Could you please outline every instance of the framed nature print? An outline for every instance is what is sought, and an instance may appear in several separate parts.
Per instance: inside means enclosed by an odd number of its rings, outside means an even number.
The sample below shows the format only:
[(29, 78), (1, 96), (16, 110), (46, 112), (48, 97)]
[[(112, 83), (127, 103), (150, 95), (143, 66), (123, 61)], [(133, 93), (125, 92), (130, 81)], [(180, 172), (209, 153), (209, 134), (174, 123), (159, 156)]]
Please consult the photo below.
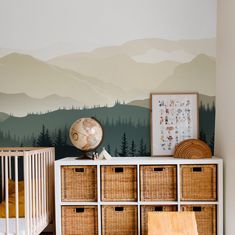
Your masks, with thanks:
[(175, 146), (182, 141), (186, 139), (198, 138), (198, 93), (155, 93), (151, 95), (151, 152), (152, 156), (174, 155)]

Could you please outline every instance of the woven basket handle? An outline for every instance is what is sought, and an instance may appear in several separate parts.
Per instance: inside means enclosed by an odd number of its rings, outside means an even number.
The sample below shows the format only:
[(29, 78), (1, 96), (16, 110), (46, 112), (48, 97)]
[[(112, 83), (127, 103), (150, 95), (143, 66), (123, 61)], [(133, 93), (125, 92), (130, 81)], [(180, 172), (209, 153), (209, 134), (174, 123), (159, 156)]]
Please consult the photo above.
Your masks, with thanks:
[(124, 207), (115, 207), (115, 211), (122, 212), (120, 211), (124, 211)]
[(164, 171), (165, 168), (163, 167), (159, 168), (154, 168), (155, 173), (156, 172), (159, 172)]
[(83, 208), (76, 208), (75, 211), (77, 213), (82, 213), (86, 210)]
[(74, 172), (77, 173), (84, 173), (85, 169), (83, 168), (74, 168)]
[(193, 167), (192, 170), (194, 172), (202, 172), (202, 169), (204, 168), (200, 167)]
[(124, 168), (122, 167), (115, 167), (115, 173), (123, 173), (124, 172)]
[(194, 213), (195, 212), (201, 212), (202, 211), (202, 207), (198, 206), (196, 207), (195, 205), (193, 208)]

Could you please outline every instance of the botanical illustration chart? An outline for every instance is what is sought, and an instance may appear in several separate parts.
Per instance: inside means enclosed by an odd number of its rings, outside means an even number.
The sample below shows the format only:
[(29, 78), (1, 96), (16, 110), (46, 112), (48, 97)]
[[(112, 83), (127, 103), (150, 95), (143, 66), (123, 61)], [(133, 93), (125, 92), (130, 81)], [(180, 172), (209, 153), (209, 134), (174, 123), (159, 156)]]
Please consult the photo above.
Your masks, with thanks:
[(197, 94), (181, 94), (173, 95), (161, 94), (157, 94), (152, 96), (152, 137), (152, 155), (172, 155), (177, 144), (186, 139), (197, 138), (198, 134), (197, 117), (198, 113), (197, 102)]

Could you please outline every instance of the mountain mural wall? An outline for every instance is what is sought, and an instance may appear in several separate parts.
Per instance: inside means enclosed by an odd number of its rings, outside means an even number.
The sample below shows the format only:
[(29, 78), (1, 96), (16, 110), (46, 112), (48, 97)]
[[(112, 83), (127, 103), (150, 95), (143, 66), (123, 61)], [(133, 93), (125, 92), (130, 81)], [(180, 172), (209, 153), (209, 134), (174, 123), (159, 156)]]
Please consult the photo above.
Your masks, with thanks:
[[(49, 60), (40, 60), (30, 55), (15, 53), (10, 53), (0, 58), (0, 146), (22, 146), (53, 145), (57, 147), (57, 157), (79, 154), (77, 150), (71, 146), (68, 136), (69, 127), (79, 117), (93, 116), (100, 120), (104, 127), (105, 133), (103, 144), (113, 156), (123, 156), (123, 140), (128, 147), (128, 156), (150, 155), (150, 124), (149, 97), (151, 92), (200, 92), (200, 136), (213, 148), (214, 141), (215, 93), (215, 39), (185, 40), (173, 41), (154, 38), (129, 41), (121, 45), (115, 46), (98, 48), (89, 52), (79, 52), (56, 57)], [(45, 136), (46, 142), (41, 142), (41, 135)]]

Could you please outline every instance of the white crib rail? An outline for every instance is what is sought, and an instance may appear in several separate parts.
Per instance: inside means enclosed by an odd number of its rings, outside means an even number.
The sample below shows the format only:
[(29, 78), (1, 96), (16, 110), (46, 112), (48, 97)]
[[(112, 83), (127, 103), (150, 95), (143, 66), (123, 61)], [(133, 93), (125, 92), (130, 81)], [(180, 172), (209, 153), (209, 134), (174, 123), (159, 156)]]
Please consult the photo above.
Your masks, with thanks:
[[(54, 148), (0, 148), (1, 165), (2, 189), (2, 199), (6, 200), (5, 234), (9, 234), (9, 189), (8, 187), (9, 179), (12, 179), (12, 173), (15, 177), (15, 201), (16, 205), (15, 230), (14, 234), (19, 235), (19, 199), (18, 176), (18, 159), (23, 158), (24, 183), (25, 227), (26, 235), (39, 235), (47, 225), (51, 222), (54, 217), (53, 203), (54, 187), (54, 168), (53, 166), (55, 153), (54, 152)], [(12, 170), (12, 165), (15, 168)]]

